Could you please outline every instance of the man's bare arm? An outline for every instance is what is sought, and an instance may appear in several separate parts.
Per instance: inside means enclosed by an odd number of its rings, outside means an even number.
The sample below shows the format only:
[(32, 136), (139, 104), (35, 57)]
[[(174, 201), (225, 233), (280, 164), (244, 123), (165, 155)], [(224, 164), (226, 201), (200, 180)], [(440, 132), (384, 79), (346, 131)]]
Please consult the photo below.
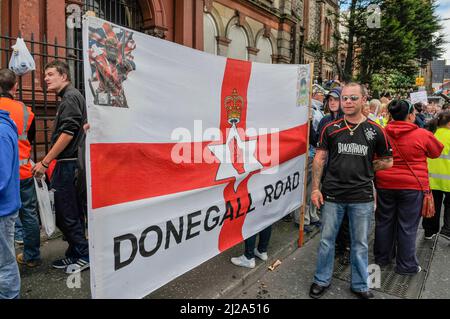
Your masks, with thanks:
[(318, 149), (316, 152), (313, 162), (312, 171), (312, 190), (319, 190), (324, 167), (328, 154), (329, 153), (325, 150)]
[(373, 161), (374, 171), (377, 171), (391, 168), (393, 165), (393, 158), (391, 157), (387, 158), (386, 158), (375, 160)]

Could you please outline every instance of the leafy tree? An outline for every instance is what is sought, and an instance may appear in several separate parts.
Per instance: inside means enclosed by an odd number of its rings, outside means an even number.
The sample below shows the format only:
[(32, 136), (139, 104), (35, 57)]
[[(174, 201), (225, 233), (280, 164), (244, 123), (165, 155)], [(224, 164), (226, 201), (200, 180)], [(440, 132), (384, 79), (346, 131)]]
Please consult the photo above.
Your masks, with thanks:
[[(375, 74), (383, 75), (392, 72), (405, 78), (412, 78), (417, 72), (418, 66), (424, 66), (429, 61), (441, 55), (444, 43), (443, 36), (438, 34), (442, 27), (436, 14), (436, 1), (412, 0), (345, 0), (340, 2), (341, 7), (349, 8), (340, 15), (340, 21), (347, 30), (344, 34), (334, 33), (336, 46), (329, 51), (321, 53), (328, 61), (334, 63), (340, 72), (341, 78), (348, 81), (352, 78), (352, 70), (356, 67), (359, 72), (358, 80), (370, 83)], [(370, 18), (367, 8), (371, 5), (378, 5), (381, 10), (381, 26), (375, 28), (367, 23)], [(339, 46), (347, 47), (345, 66), (341, 68), (337, 56)]]

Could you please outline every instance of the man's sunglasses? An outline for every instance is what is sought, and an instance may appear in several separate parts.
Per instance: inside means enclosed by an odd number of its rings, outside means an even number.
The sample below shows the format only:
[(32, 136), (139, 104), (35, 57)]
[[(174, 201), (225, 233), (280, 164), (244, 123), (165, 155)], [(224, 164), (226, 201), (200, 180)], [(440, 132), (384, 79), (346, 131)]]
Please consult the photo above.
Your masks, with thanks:
[(352, 96), (342, 96), (342, 100), (345, 101), (346, 101), (350, 99), (352, 101), (357, 101), (361, 98), (360, 97), (355, 95), (350, 95)]

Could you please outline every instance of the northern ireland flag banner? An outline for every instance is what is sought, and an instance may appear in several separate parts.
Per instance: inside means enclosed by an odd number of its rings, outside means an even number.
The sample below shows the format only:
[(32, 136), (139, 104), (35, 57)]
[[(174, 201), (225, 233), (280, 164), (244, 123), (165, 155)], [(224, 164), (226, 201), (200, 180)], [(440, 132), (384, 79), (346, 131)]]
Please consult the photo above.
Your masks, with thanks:
[(269, 226), (302, 204), (308, 125), (308, 106), (310, 102), (310, 65), (274, 65), (235, 60), (212, 55), (117, 26), (94, 17), (86, 17), (83, 26), (85, 83), (90, 129), (87, 138), (87, 170), (92, 294), (94, 298), (142, 298), (171, 280)]

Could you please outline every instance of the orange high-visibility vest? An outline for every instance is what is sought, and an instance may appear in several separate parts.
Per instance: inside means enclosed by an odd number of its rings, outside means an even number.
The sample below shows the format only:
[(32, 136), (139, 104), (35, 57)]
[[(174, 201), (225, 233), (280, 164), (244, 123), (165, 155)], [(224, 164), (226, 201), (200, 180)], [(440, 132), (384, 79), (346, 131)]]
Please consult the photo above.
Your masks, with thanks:
[(20, 170), (20, 178), (21, 180), (33, 177), (32, 176), (32, 166), (30, 161), (31, 157), (31, 147), (30, 143), (28, 139), (28, 131), (31, 125), (34, 118), (34, 114), (31, 110), (31, 108), (25, 106), (22, 102), (16, 101), (6, 97), (0, 97), (0, 109), (6, 111), (10, 113), (10, 117), (15, 123), (17, 127), (18, 133), (19, 158)]

